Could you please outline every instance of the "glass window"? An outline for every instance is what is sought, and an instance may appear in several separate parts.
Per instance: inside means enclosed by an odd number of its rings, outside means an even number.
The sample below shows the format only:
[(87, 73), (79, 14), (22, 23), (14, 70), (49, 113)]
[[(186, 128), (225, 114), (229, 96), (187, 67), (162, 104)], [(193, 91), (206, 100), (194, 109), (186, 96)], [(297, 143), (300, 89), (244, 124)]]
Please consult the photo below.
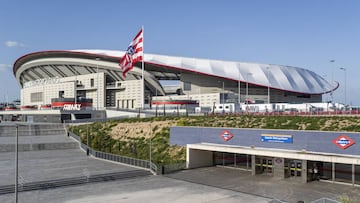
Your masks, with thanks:
[(36, 93), (31, 93), (31, 94), (30, 98), (31, 102), (42, 102), (43, 100), (43, 92), (34, 92)]
[(184, 90), (185, 91), (191, 91), (191, 82), (184, 82), (184, 88), (183, 86)]
[(59, 91), (59, 98), (64, 98), (64, 91)]

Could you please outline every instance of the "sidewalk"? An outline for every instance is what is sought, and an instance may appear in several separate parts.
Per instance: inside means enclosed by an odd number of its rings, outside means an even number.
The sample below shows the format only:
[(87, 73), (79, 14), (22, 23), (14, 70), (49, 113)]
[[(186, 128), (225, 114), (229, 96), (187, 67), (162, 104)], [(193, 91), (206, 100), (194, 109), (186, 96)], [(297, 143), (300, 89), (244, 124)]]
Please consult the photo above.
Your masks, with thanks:
[(292, 179), (279, 179), (264, 175), (251, 176), (250, 172), (237, 169), (218, 167), (210, 167), (206, 168), (201, 168), (181, 171), (177, 173), (167, 175), (167, 177), (184, 180), (190, 182), (232, 190), (266, 198), (276, 199), (287, 202), (296, 202), (300, 201), (309, 202), (325, 197), (330, 199), (339, 200), (339, 198), (346, 196), (354, 200), (360, 201), (360, 187), (356, 187), (347, 185), (335, 184), (327, 182), (317, 181), (306, 183), (302, 183), (299, 181)]

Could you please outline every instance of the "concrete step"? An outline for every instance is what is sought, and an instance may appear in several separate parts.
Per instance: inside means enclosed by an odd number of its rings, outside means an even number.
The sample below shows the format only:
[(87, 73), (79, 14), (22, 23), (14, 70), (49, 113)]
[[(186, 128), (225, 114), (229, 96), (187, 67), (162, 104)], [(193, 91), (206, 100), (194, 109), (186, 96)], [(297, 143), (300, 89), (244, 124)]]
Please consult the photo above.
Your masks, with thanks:
[[(65, 179), (80, 177), (85, 177), (90, 178), (91, 176), (94, 180), (101, 179), (101, 174), (110, 174), (122, 172), (125, 174), (132, 173), (133, 170), (137, 171), (140, 169), (122, 164), (94, 158), (91, 156), (86, 156), (85, 152), (79, 149), (67, 149), (65, 150), (58, 150), (36, 151), (20, 152), (18, 156), (18, 166), (19, 184), (33, 183), (39, 181), (47, 181)], [(8, 152), (6, 153), (0, 153), (0, 186), (13, 184), (14, 182), (15, 173), (14, 152)], [(149, 174), (148, 170), (142, 170), (144, 173)]]
[[(19, 136), (42, 136), (47, 135), (45, 136), (58, 135), (65, 135), (66, 131), (63, 125), (61, 124), (53, 124), (49, 123), (39, 124), (33, 124), (23, 123), (19, 124), (13, 123), (8, 123), (4, 124), (0, 124), (0, 137), (8, 137), (15, 136), (17, 132)], [(18, 126), (18, 130), (17, 131), (16, 126)]]
[[(50, 189), (60, 187), (70, 186), (89, 183), (98, 182), (112, 181), (116, 180), (133, 178), (138, 177), (148, 176), (152, 175), (151, 172), (143, 170), (132, 170), (134, 171), (117, 172), (85, 176), (75, 177), (63, 179), (59, 179), (43, 181), (35, 181), (35, 182), (19, 184), (18, 189), (19, 192), (26, 191)], [(2, 185), (0, 188), (0, 195), (10, 193), (14, 193), (15, 189), (15, 185)]]
[[(77, 149), (79, 148), (79, 144), (73, 139), (64, 135), (59, 135), (55, 136), (22, 136), (18, 138), (18, 151), (30, 151), (47, 150), (70, 149)], [(12, 137), (0, 137), (0, 152), (14, 152), (15, 150), (16, 137), (14, 136)]]

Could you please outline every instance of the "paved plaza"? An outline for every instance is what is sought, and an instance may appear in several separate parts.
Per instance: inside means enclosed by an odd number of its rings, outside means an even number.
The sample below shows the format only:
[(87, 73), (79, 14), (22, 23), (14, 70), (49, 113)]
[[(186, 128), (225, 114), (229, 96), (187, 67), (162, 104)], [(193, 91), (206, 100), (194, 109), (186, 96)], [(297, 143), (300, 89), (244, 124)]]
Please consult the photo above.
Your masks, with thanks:
[[(77, 186), (60, 188), (48, 190), (39, 190), (19, 193), (19, 202), (34, 203), (97, 203), (101, 202), (116, 203), (127, 203), (144, 202), (153, 203), (151, 202), (167, 203), (171, 202), (178, 203), (201, 202), (215, 202), (219, 203), (226, 202), (267, 203), (270, 199), (219, 188), (186, 182), (161, 176), (151, 176), (145, 177), (128, 179)], [(0, 202), (5, 203), (10, 203), (14, 202), (14, 194), (7, 194), (5, 195), (0, 195)]]
[(186, 170), (168, 175), (169, 177), (182, 180), (205, 185), (210, 185), (218, 188), (225, 189), (267, 198), (273, 198), (287, 202), (293, 202), (297, 203), (298, 201), (311, 202), (325, 197), (326, 198), (337, 200), (341, 197), (348, 197), (360, 203), (360, 187), (356, 187), (349, 185), (335, 184), (330, 182), (316, 181), (305, 183), (301, 183), (301, 181), (287, 178), (288, 179), (282, 179), (271, 177), (272, 176), (260, 175), (252, 176), (249, 171), (245, 171), (237, 169), (233, 169), (221, 167), (209, 167), (207, 168), (203, 168), (188, 170)]
[[(360, 198), (360, 188), (347, 185), (342, 185), (319, 181), (307, 183), (293, 182), (287, 179), (281, 180), (266, 176), (251, 176), (248, 172), (232, 169), (217, 167), (210, 167), (190, 170), (186, 170), (164, 176), (152, 176), (140, 177), (97, 183), (51, 189), (22, 192), (19, 193), (19, 202), (34, 203), (51, 202), (60, 203), (80, 203), (111, 202), (181, 202), (245, 202), (243, 203), (268, 202), (274, 198), (278, 199), (285, 202), (296, 203), (299, 201), (310, 202), (324, 197), (337, 200), (341, 197), (348, 197), (359, 202)], [(13, 202), (14, 198), (14, 194), (0, 195), (0, 202), (5, 203)]]

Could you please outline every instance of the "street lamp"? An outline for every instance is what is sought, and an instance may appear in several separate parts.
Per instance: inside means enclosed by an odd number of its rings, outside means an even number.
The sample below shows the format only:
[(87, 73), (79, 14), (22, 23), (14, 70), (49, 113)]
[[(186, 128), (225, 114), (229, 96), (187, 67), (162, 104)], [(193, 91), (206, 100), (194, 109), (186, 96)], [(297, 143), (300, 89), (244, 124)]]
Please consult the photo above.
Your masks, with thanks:
[(96, 61), (97, 69), (97, 78), (96, 76), (97, 82), (97, 106), (96, 110), (99, 110), (99, 73), (98, 75), (99, 71), (99, 62), (100, 58), (97, 57), (96, 59), (97, 63)]
[(224, 81), (219, 81), (217, 82), (222, 82), (222, 90), (221, 97), (220, 101), (221, 99), (220, 103), (222, 104), (222, 108), (223, 110), (222, 109), (223, 114), (225, 110), (224, 107), (225, 100), (224, 97)]
[(87, 148), (86, 153), (88, 157), (90, 155), (89, 142), (89, 125), (87, 125), (86, 139), (87, 143), (86, 146), (87, 144)]
[(251, 74), (252, 76), (252, 73), (247, 73), (246, 76), (247, 76), (246, 79), (246, 101), (245, 101), (248, 107), (248, 78)]
[(24, 126), (26, 125), (17, 124), (15, 125), (16, 129), (15, 146), (15, 186), (14, 190), (15, 196), (15, 203), (18, 203), (18, 147), (19, 141), (18, 143), (19, 137), (19, 126)]
[(74, 85), (75, 83), (74, 88), (74, 96), (75, 104), (77, 104), (77, 75), (75, 75), (75, 80)]
[(222, 104), (223, 108), (223, 113), (224, 111), (224, 105), (225, 101), (224, 96), (224, 80), (222, 83), (222, 100), (223, 106)]
[(270, 71), (269, 72), (269, 67), (267, 67), (267, 77), (268, 81), (267, 94), (268, 94), (267, 103), (270, 104), (270, 79), (269, 75)]
[(241, 102), (240, 87), (241, 83), (240, 82), (240, 68), (238, 71), (238, 99), (239, 107), (240, 109)]
[[(322, 100), (323, 102), (327, 102), (328, 104), (328, 98), (326, 96), (326, 90), (324, 85), (323, 87), (323, 92), (324, 96), (322, 96)], [(325, 78), (328, 76), (325, 74), (321, 77)]]
[(151, 172), (152, 170), (152, 131), (153, 133), (152, 128), (150, 123), (150, 127), (149, 140), (149, 168)]
[[(334, 76), (333, 65), (332, 68), (331, 67), (332, 71), (331, 75), (332, 73), (331, 78), (332, 76), (331, 80), (333, 80), (331, 82), (333, 85), (334, 81)], [(331, 87), (331, 93), (330, 94), (331, 98), (331, 102), (334, 102), (333, 97), (333, 89), (335, 88)], [(330, 63), (334, 63), (336, 61), (334, 60), (330, 60)]]
[(344, 104), (346, 107), (347, 102), (347, 98), (345, 97), (347, 97), (346, 90), (346, 68), (341, 67), (341, 68), (339, 69), (344, 71), (344, 100), (345, 100)]
[(16, 135), (15, 152), (15, 203), (18, 203), (18, 141), (19, 131), (19, 127), (20, 126), (16, 125)]

